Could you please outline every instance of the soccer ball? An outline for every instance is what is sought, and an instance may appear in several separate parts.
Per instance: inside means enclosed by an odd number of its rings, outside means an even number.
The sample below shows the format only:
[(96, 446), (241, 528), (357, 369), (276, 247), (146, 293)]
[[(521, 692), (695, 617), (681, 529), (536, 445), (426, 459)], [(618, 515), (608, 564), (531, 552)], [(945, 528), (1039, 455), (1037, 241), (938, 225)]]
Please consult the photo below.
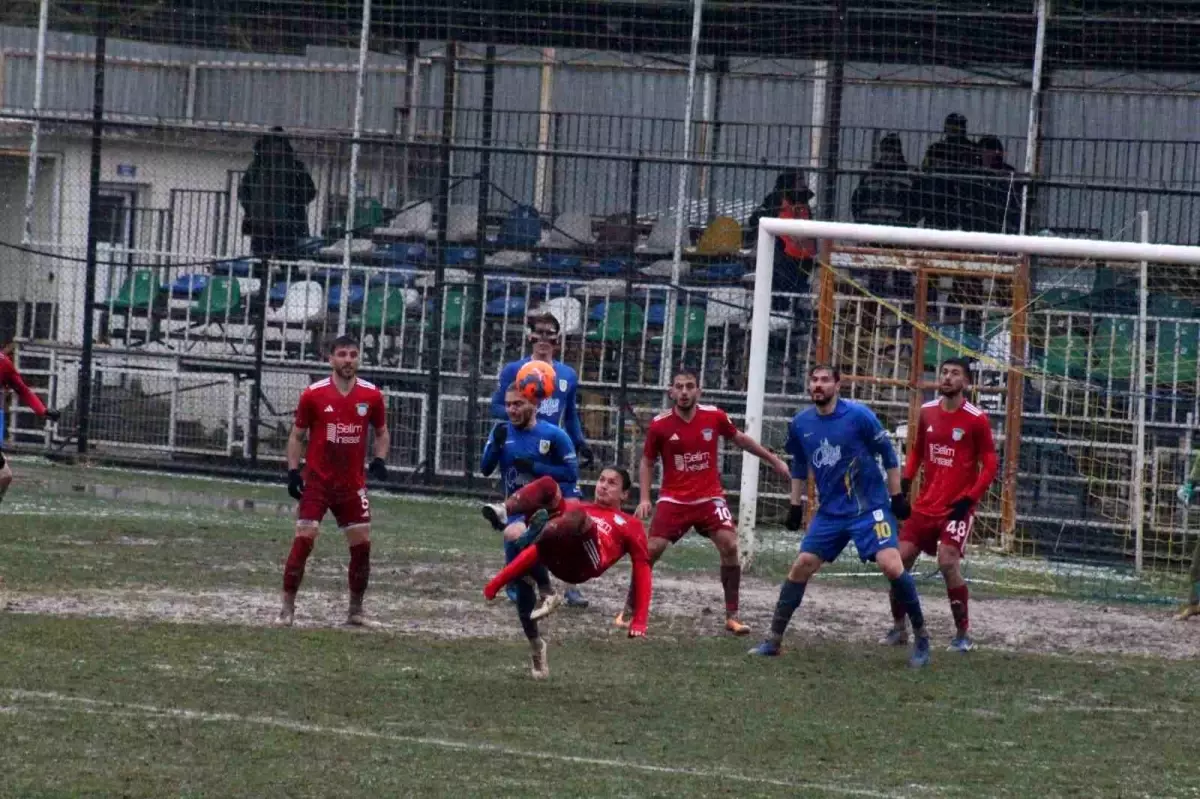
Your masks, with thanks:
[(516, 379), (516, 386), (519, 392), (529, 401), (536, 404), (554, 393), (555, 375), (553, 369), (549, 364), (539, 361), (530, 361), (519, 369)]

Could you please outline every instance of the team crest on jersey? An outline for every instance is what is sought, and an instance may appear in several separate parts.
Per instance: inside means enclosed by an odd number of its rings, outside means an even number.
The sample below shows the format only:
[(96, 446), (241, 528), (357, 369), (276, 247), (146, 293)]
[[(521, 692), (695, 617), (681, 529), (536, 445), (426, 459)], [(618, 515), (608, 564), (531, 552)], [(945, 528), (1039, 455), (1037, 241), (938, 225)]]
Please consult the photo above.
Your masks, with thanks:
[(955, 441), (959, 441), (963, 439), (965, 432), (962, 428), (953, 428), (952, 433), (952, 439)]
[(705, 441), (708, 442), (712, 441), (713, 437), (713, 430), (710, 428), (706, 428), (702, 430), (702, 436)]
[(812, 463), (815, 468), (825, 468), (835, 466), (841, 459), (841, 450), (840, 445), (834, 446), (825, 437), (820, 445), (814, 452), (812, 458)]
[(564, 379), (560, 379), (558, 382), (559, 391), (565, 393), (567, 392), (568, 388), (568, 382)]
[(543, 439), (539, 441), (538, 448), (540, 454), (545, 455), (550, 452), (551, 444), (552, 443), (548, 440)]
[(358, 403), (356, 406), (357, 413), (360, 417), (364, 417), (368, 414), (369, 407), (367, 403)]

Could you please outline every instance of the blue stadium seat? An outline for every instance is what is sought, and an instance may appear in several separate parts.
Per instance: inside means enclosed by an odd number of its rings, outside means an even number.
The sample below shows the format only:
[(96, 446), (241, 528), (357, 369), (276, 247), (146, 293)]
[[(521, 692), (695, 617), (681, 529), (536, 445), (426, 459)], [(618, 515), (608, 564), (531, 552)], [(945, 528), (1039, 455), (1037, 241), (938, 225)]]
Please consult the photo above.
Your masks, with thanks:
[(209, 282), (209, 276), (202, 274), (185, 274), (179, 276), (170, 284), (169, 289), (172, 297), (189, 299), (203, 291)]

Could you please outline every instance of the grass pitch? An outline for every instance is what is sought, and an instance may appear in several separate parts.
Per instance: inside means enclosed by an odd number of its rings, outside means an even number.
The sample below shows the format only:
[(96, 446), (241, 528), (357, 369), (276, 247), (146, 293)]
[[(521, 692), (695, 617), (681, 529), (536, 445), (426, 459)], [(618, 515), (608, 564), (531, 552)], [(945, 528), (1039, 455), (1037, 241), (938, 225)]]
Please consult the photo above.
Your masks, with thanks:
[[(608, 626), (624, 594), (628, 571), (621, 567), (585, 588), (594, 605), (583, 612), (561, 611), (546, 624), (552, 678), (541, 684), (528, 679), (527, 652), (510, 605), (482, 601), (481, 585), (500, 562), (499, 544), (470, 505), (376, 497), (372, 586), (367, 605), (379, 627), (366, 631), (343, 629), (346, 547), (332, 529), (319, 540), (298, 603), (297, 629), (269, 628), (292, 528), (284, 488), (58, 467), (18, 460), (18, 480), (0, 510), (0, 563), (9, 611), (0, 615), (0, 790), (2, 796), (1115, 796), (1192, 796), (1200, 793), (1193, 741), (1200, 704), (1200, 625), (1171, 625), (1162, 609), (975, 594), (972, 610), (981, 649), (963, 658), (937, 649), (930, 670), (909, 672), (901, 652), (873, 644), (888, 615), (880, 581), (845, 577), (814, 582), (780, 659), (761, 661), (743, 655), (753, 641), (721, 636), (715, 552), (699, 541), (675, 548), (658, 567), (649, 639), (630, 642)], [(785, 557), (767, 559), (742, 592), (747, 621), (764, 628)], [(922, 595), (939, 645), (950, 633), (941, 586), (922, 581)]]

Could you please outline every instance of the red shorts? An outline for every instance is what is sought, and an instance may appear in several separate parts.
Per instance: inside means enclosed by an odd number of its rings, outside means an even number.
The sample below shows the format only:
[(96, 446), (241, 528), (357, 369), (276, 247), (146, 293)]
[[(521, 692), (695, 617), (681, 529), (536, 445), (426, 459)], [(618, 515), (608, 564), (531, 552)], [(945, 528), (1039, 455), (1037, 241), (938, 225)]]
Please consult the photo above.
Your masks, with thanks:
[(598, 561), (592, 557), (598, 557), (596, 546), (596, 537), (594, 533), (586, 536), (557, 536), (548, 540), (544, 539), (537, 543), (539, 561), (558, 579), (569, 584), (578, 585), (598, 577), (603, 572)]
[(735, 526), (729, 506), (724, 499), (714, 499), (692, 504), (683, 504), (660, 500), (656, 506), (648, 536), (652, 538), (663, 538), (674, 544), (694, 528), (698, 534), (710, 538), (722, 529), (734, 530)]
[(305, 486), (297, 511), (297, 521), (320, 522), (328, 510), (332, 513), (340, 529), (370, 523), (370, 507), (366, 489), (329, 489), (309, 481)]
[(968, 513), (966, 519), (959, 521), (950, 521), (947, 515), (928, 515), (914, 510), (909, 518), (902, 523), (899, 540), (913, 543), (925, 554), (932, 556), (937, 554), (939, 544), (956, 549), (960, 556), (964, 555), (967, 543), (974, 521), (974, 512)]

